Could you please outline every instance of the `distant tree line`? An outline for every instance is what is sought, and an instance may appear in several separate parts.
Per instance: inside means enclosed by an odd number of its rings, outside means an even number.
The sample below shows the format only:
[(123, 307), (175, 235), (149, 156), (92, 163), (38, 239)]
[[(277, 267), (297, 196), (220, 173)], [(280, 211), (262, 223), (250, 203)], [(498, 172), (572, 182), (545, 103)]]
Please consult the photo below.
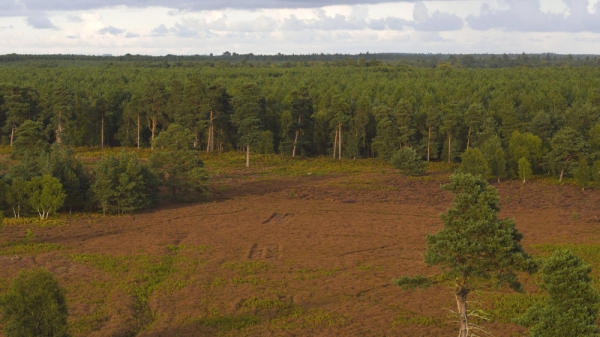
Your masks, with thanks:
[[(379, 157), (389, 161), (400, 148), (411, 148), (424, 161), (471, 162), (486, 166), (477, 171), (498, 178), (520, 178), (525, 181), (533, 174), (551, 173), (560, 179), (566, 176), (580, 177), (583, 189), (593, 180), (600, 181), (600, 68), (592, 67), (465, 69), (452, 66), (452, 56), (447, 61), (432, 69), (382, 63), (376, 66), (359, 66), (361, 62), (349, 59), (340, 66), (331, 64), (309, 67), (288, 67), (284, 66), (227, 68), (210, 67), (149, 69), (135, 66), (92, 66), (45, 68), (25, 67), (7, 67), (0, 75), (0, 135), (2, 144), (13, 145), (20, 143), (18, 134), (34, 133), (44, 135), (39, 141), (72, 146), (110, 146), (153, 147), (153, 141), (173, 123), (188, 131), (193, 149), (211, 152), (216, 151), (241, 150), (249, 153), (278, 153), (291, 156), (330, 156), (336, 158)], [(23, 127), (28, 120), (37, 123), (34, 129)], [(532, 60), (533, 56), (522, 55), (517, 58)]]

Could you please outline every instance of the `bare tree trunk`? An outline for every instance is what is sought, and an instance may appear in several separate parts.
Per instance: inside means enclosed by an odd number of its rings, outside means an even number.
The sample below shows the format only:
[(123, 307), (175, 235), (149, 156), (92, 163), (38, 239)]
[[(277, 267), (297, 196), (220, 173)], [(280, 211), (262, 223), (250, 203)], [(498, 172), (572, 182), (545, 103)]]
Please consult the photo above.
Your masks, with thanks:
[(563, 168), (560, 173), (559, 182), (561, 182), (563, 178), (565, 169)]
[(470, 146), (471, 138), (470, 140), (472, 130), (472, 126), (469, 127), (468, 136), (467, 148), (468, 150)]
[(62, 123), (62, 112), (59, 112), (58, 120), (58, 124), (56, 132), (56, 142), (59, 146), (61, 143)]
[(340, 122), (339, 127), (339, 140), (338, 144), (339, 148), (338, 155), (340, 160), (342, 157), (342, 126)]
[(13, 144), (15, 130), (15, 126), (14, 121), (11, 129), (10, 144), (11, 148)]
[[(298, 141), (299, 133), (299, 129), (297, 129), (295, 133), (294, 146), (293, 145), (292, 157), (294, 158), (296, 153), (297, 141)], [(301, 115), (299, 115), (298, 119), (298, 123), (300, 126), (301, 120)]]
[(455, 295), (458, 311), (460, 326), (459, 337), (468, 337), (469, 331), (468, 323), (467, 300), (467, 295), (470, 292), (461, 285), (459, 285)]
[(104, 145), (104, 112), (102, 112), (101, 119), (101, 149), (103, 149)]
[(137, 119), (137, 148), (140, 149), (140, 115), (138, 112)]
[(337, 144), (338, 138), (338, 134), (339, 130), (337, 129), (336, 128), (336, 132), (334, 140), (333, 155), (334, 160), (336, 157)]
[(448, 143), (448, 163), (452, 162), (451, 161), (451, 137), (449, 134)]
[(153, 141), (155, 137), (155, 133), (157, 122), (156, 123), (156, 118), (154, 115), (152, 118), (151, 136), (151, 150), (153, 150)]
[(427, 152), (427, 161), (430, 162), (430, 147), (431, 131), (431, 126), (429, 126), (428, 131), (428, 135)]
[(250, 147), (251, 146), (247, 145), (246, 150), (246, 167), (249, 167), (250, 165)]

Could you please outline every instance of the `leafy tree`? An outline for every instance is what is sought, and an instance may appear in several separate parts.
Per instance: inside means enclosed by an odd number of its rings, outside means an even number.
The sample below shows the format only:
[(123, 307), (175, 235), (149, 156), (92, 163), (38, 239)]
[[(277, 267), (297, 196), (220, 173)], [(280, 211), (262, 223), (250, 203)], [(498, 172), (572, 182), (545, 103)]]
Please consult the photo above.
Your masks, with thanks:
[(504, 151), (502, 147), (500, 138), (496, 135), (495, 135), (485, 140), (480, 148), (489, 166), (490, 174), (497, 177), (499, 183), (500, 179), (506, 176), (506, 156)]
[(600, 160), (596, 160), (598, 161), (595, 161), (592, 167), (591, 172), (592, 179), (593, 179), (596, 185), (596, 186), (600, 186)]
[(469, 127), (468, 132), (467, 148), (469, 148), (473, 142), (472, 140), (472, 136), (478, 134), (479, 130), (483, 124), (484, 120), (484, 107), (479, 103), (475, 103), (470, 105), (464, 116), (465, 123), (463, 123)]
[(461, 114), (460, 110), (460, 106), (455, 102), (446, 105), (443, 110), (441, 131), (446, 134), (447, 138), (447, 151), (448, 162), (450, 163), (455, 156), (452, 151), (453, 149), (453, 139), (456, 141), (459, 135), (463, 120), (462, 112)]
[(250, 147), (259, 141), (262, 127), (261, 118), (265, 111), (265, 102), (263, 97), (261, 96), (259, 87), (255, 84), (249, 83), (242, 86), (238, 94), (233, 98), (232, 103), (234, 109), (234, 113), (231, 117), (231, 121), (238, 128), (239, 144), (246, 148), (246, 167), (250, 167)]
[(21, 270), (18, 275), (13, 281), (9, 289), (0, 302), (3, 314), (1, 320), (4, 325), (4, 331), (7, 337), (41, 336), (64, 337), (69, 336), (67, 323), (68, 311), (64, 290), (54, 278), (50, 272), (44, 269)]
[(421, 158), (415, 150), (411, 148), (405, 147), (400, 149), (392, 156), (391, 161), (391, 165), (398, 169), (404, 174), (417, 176), (425, 173), (427, 164), (421, 160)]
[(585, 190), (585, 188), (589, 186), (592, 174), (591, 169), (588, 162), (585, 158), (580, 158), (578, 165), (574, 173), (575, 180), (578, 186)]
[(44, 135), (44, 127), (42, 123), (29, 120), (27, 120), (16, 130), (16, 138), (13, 144), (13, 157), (18, 158), (22, 158), (28, 154), (36, 157), (48, 149), (49, 144)]
[(7, 188), (5, 196), (7, 202), (12, 209), (15, 218), (19, 218), (23, 207), (27, 204), (28, 200), (26, 187), (27, 181), (21, 178), (15, 178)]
[(155, 138), (158, 130), (158, 126), (165, 123), (167, 119), (167, 111), (166, 107), (168, 102), (168, 93), (163, 82), (153, 79), (146, 83), (144, 88), (142, 101), (144, 105), (148, 128), (151, 133), (151, 147), (153, 150), (153, 141)]
[(373, 148), (379, 157), (388, 160), (394, 155), (398, 148), (400, 148), (398, 128), (396, 126), (396, 119), (392, 111), (387, 105), (379, 104), (374, 108), (374, 112), (376, 123), (377, 132), (372, 144)]
[[(469, 337), (469, 315), (467, 297), (470, 292), (474, 290), (478, 281), (494, 279), (500, 284), (508, 284), (512, 289), (520, 290), (521, 286), (516, 275), (518, 271), (535, 271), (535, 265), (530, 256), (526, 254), (519, 243), (522, 237), (515, 227), (514, 219), (497, 219), (500, 210), (498, 192), (485, 179), (468, 174), (457, 173), (451, 177), (451, 182), (442, 187), (455, 195), (453, 206), (441, 217), (445, 227), (437, 233), (426, 237), (427, 247), (425, 262), (429, 265), (442, 267), (443, 278), (453, 280), (455, 284), (454, 293), (456, 300), (460, 325), (459, 337)], [(404, 286), (429, 284), (433, 282), (421, 276), (413, 278), (404, 277), (395, 281), (396, 285)]]
[(270, 131), (263, 131), (260, 135), (260, 139), (258, 143), (257, 144), (257, 152), (263, 154), (270, 154), (274, 152), (274, 148), (273, 143), (274, 145), (273, 133)]
[(330, 124), (330, 126), (335, 128), (335, 132), (333, 152), (333, 157), (336, 158), (336, 151), (340, 160), (342, 157), (343, 131), (344, 127), (348, 124), (351, 118), (350, 106), (342, 94), (337, 94), (332, 97), (329, 109), (329, 111), (332, 117)]
[(40, 177), (35, 177), (30, 181), (26, 183), (26, 188), (29, 199), (29, 204), (33, 209), (37, 211), (42, 220), (47, 219), (50, 213), (56, 212), (56, 210), (63, 206), (66, 198), (66, 194), (59, 180), (47, 174)]
[(598, 308), (600, 304), (600, 297), (593, 283), (591, 275), (592, 268), (569, 250), (558, 250), (550, 257), (544, 261), (541, 269), (542, 283), (541, 287), (548, 292), (548, 298), (542, 303), (529, 308), (525, 314), (516, 320), (519, 324), (529, 328), (530, 336), (535, 337), (558, 337), (569, 336), (596, 337), (600, 335), (600, 330), (597, 325), (598, 313)]
[(95, 180), (91, 189), (102, 210), (103, 214), (110, 213), (124, 214), (148, 207), (157, 200), (159, 192), (158, 188), (159, 182), (155, 174), (151, 172), (147, 166), (140, 163), (134, 156), (123, 151), (119, 156), (104, 156), (97, 164), (95, 172)]
[(456, 172), (467, 174), (478, 175), (484, 178), (488, 175), (490, 171), (487, 160), (483, 154), (480, 149), (474, 148), (468, 148), (461, 156), (462, 160), (461, 164)]
[(558, 131), (551, 141), (552, 150), (546, 155), (546, 165), (550, 170), (560, 172), (559, 177), (559, 181), (562, 181), (565, 172), (570, 170), (578, 157), (584, 153), (585, 149), (585, 143), (582, 137), (573, 128), (565, 127)]
[(75, 158), (73, 150), (65, 146), (61, 146), (54, 144), (49, 153), (42, 153), (38, 159), (39, 167), (41, 175), (49, 174), (58, 179), (63, 187), (67, 195), (65, 202), (65, 207), (70, 211), (74, 209), (82, 209), (87, 206), (88, 193), (91, 183), (90, 179), (81, 161)]
[(164, 185), (171, 193), (173, 198), (190, 200), (198, 197), (202, 197), (206, 194), (208, 190), (205, 182), (209, 179), (203, 163), (198, 157), (198, 152), (190, 148), (195, 138), (190, 131), (177, 124), (171, 124), (167, 130), (162, 132), (153, 142), (155, 150), (151, 155), (149, 159), (150, 167), (160, 174), (163, 180)]
[(538, 137), (530, 133), (521, 133), (516, 129), (512, 134), (512, 135), (509, 141), (509, 154), (511, 159), (512, 165), (518, 166), (518, 161), (522, 158), (526, 158), (529, 163), (535, 165), (542, 157), (542, 140)]
[(309, 95), (308, 88), (309, 87), (303, 86), (293, 92), (292, 91), (291, 114), (292, 122), (287, 127), (288, 131), (293, 133), (293, 140), (292, 157), (295, 157), (297, 150), (302, 149), (305, 153), (307, 147), (310, 146), (312, 136), (311, 132), (312, 118), (314, 111), (313, 101)]
[(529, 162), (526, 157), (522, 157), (522, 158), (518, 160), (518, 174), (519, 178), (523, 180), (523, 183), (525, 183), (527, 179), (531, 178), (533, 174), (530, 163)]

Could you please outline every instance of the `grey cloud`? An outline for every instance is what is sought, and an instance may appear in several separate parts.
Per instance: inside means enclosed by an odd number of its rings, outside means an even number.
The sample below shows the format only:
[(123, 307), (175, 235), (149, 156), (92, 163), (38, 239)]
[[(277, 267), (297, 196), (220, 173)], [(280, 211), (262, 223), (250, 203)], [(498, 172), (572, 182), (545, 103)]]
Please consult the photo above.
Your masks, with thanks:
[[(67, 11), (88, 10), (119, 6), (126, 6), (136, 8), (143, 8), (155, 6), (159, 6), (173, 9), (177, 11), (192, 11), (229, 9), (245, 9), (250, 10), (266, 8), (318, 8), (333, 5), (347, 5), (376, 4), (390, 2), (390, 0), (256, 0), (252, 1), (246, 0), (197, 1), (189, 0), (174, 0), (170, 1), (164, 0), (80, 0), (76, 1), (68, 0), (32, 0), (10, 1), (3, 0), (0, 4), (0, 16), (8, 16), (27, 15), (30, 13), (48, 11)], [(402, 2), (415, 2), (415, 0), (398, 0)]]
[(120, 29), (112, 26), (108, 26), (103, 28), (98, 31), (99, 34), (105, 35), (107, 34), (115, 36), (119, 35), (125, 32), (125, 30), (124, 29)]
[(160, 25), (156, 27), (151, 31), (151, 35), (154, 36), (164, 36), (168, 34), (169, 33), (169, 29), (163, 24)]
[(81, 16), (79, 15), (68, 15), (67, 18), (68, 21), (73, 22), (83, 22), (83, 20)]
[(464, 25), (463, 19), (456, 15), (445, 12), (435, 11), (430, 14), (429, 11), (423, 2), (415, 3), (413, 14), (414, 21), (409, 23), (415, 30), (420, 31), (432, 32), (461, 30)]
[(482, 6), (480, 14), (476, 16), (472, 15), (467, 17), (466, 20), (470, 27), (476, 30), (480, 30), (499, 29), (508, 31), (531, 32), (600, 32), (600, 15), (599, 4), (597, 4), (595, 9), (591, 14), (588, 9), (588, 0), (563, 0), (569, 9), (569, 14), (548, 13), (542, 12), (539, 0), (505, 0), (509, 7), (505, 10), (493, 10), (487, 5)]
[(33, 15), (35, 16), (30, 16), (26, 18), (27, 24), (34, 28), (39, 29), (58, 29), (46, 16), (40, 15)]
[(125, 36), (125, 38), (135, 38), (140, 36), (139, 34), (131, 33), (132, 32), (127, 32)]

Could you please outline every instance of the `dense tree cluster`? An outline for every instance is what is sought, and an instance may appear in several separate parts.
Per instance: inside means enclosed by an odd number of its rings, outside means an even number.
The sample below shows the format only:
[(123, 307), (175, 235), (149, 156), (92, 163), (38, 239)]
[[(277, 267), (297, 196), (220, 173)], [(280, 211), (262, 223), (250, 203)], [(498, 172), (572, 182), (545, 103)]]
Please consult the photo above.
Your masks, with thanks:
[(452, 62), (440, 64), (435, 68), (416, 68), (386, 62), (373, 67), (358, 67), (353, 60), (342, 66), (322, 65), (287, 67), (281, 64), (267, 66), (225, 68), (215, 67), (170, 67), (151, 69), (130, 63), (125, 66), (70, 66), (50, 68), (21, 67), (4, 67), (0, 77), (0, 137), (3, 144), (12, 144), (17, 156), (27, 152), (32, 156), (31, 144), (67, 144), (71, 146), (125, 146), (152, 147), (154, 139), (172, 124), (179, 124), (191, 133), (194, 148), (209, 151), (239, 150), (266, 153), (275, 152), (292, 156), (311, 156), (324, 155), (340, 158), (381, 157), (387, 160), (402, 147), (411, 147), (424, 160), (460, 162), (468, 148), (479, 149), (488, 167), (479, 170), (496, 178), (517, 177), (526, 180), (531, 174), (552, 173), (561, 180), (564, 176), (580, 176), (583, 189), (592, 180), (600, 179), (594, 170), (585, 171), (585, 167), (600, 167), (600, 68), (590, 67), (473, 69), (453, 67)]

